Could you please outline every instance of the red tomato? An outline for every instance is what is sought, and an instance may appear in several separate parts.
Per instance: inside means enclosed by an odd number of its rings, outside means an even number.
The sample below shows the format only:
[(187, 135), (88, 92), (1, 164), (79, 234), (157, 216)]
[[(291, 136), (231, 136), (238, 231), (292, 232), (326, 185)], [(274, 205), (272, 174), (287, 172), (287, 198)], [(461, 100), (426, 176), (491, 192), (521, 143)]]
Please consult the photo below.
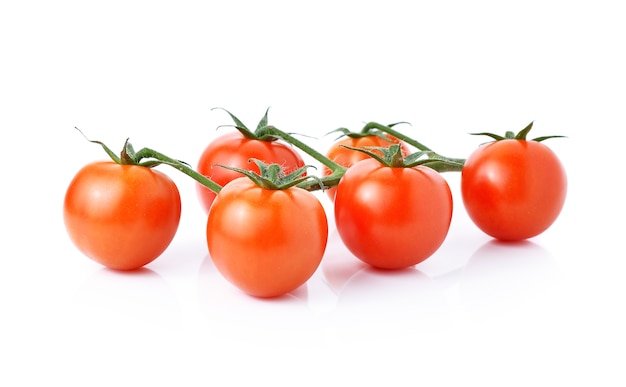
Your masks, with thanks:
[(180, 194), (174, 182), (166, 175), (160, 172), (146, 167), (134, 165), (123, 165), (110, 161), (89, 163), (75, 175), (67, 190), (64, 201), (64, 220), (67, 231), (72, 241), (81, 252), (98, 263), (110, 268), (120, 270), (130, 270), (137, 269), (151, 262), (163, 253), (173, 239), (179, 224), (181, 212)]
[(419, 263), (429, 257), (440, 247), (447, 235), (451, 221), (453, 205), (451, 191), (445, 179), (437, 172), (427, 167), (395, 168), (385, 166), (375, 159), (369, 158), (355, 164), (347, 170), (339, 183), (335, 200), (335, 218), (337, 230), (345, 246), (358, 258), (375, 267), (386, 269), (397, 269), (409, 267)]
[(301, 286), (313, 275), (320, 263), (326, 247), (328, 232), (328, 226), (325, 212), (319, 200), (312, 194), (300, 188), (294, 187), (282, 190), (273, 190), (261, 188), (246, 176), (234, 180), (224, 186), (216, 198), (209, 211), (206, 234), (208, 247), (211, 258), (219, 272), (230, 282), (246, 293), (259, 297), (273, 297), (283, 295)]
[[(286, 174), (292, 172), (305, 165), (303, 159), (296, 150), (289, 145), (278, 141), (265, 141), (245, 138), (240, 132), (232, 132), (221, 136), (212, 141), (203, 152), (198, 162), (197, 171), (222, 186), (234, 179), (243, 176), (241, 173), (217, 166), (221, 165), (259, 172), (258, 166), (248, 161), (252, 158), (256, 158), (268, 164), (281, 164)], [(199, 183), (196, 184), (198, 197), (204, 210), (207, 214), (217, 194)]]
[[(326, 156), (338, 164), (348, 168), (360, 161), (370, 157), (365, 153), (347, 148), (345, 146), (356, 148), (377, 147), (388, 147), (393, 144), (401, 144), (403, 157), (410, 154), (410, 150), (405, 143), (394, 137), (387, 135), (389, 141), (375, 135), (370, 136), (356, 137), (347, 137), (334, 143), (327, 151)], [(336, 194), (336, 188), (332, 187), (325, 191), (329, 198), (334, 201)], [(327, 167), (323, 165), (322, 172), (322, 176), (328, 176), (333, 172)]]
[(552, 150), (542, 143), (535, 141), (505, 139), (480, 146), (466, 161), (462, 171), (461, 188), (464, 205), (472, 221), (485, 233), (499, 240), (521, 240), (533, 237), (545, 231), (557, 218), (564, 204), (567, 188), (567, 180), (565, 171), (561, 163)]

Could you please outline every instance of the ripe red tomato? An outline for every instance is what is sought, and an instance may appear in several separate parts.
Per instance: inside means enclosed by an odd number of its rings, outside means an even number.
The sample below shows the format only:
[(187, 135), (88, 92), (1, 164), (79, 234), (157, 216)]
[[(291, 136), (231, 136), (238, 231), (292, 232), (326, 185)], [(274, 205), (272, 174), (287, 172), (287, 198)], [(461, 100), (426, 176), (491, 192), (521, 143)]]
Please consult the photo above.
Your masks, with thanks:
[(130, 270), (137, 269), (151, 262), (163, 253), (173, 239), (179, 224), (181, 212), (180, 194), (174, 182), (166, 175), (150, 168), (136, 165), (123, 165), (110, 161), (89, 163), (75, 175), (68, 188), (64, 200), (64, 222), (70, 238), (77, 248), (88, 257), (109, 268), (120, 270)]
[[(217, 166), (221, 165), (259, 172), (258, 165), (248, 162), (252, 158), (256, 158), (268, 164), (281, 164), (286, 174), (303, 167), (305, 163), (299, 154), (293, 147), (279, 141), (266, 141), (247, 138), (239, 132), (231, 132), (217, 138), (208, 145), (202, 153), (197, 166), (197, 172), (209, 178), (222, 187), (235, 178), (242, 177), (241, 173)], [(213, 191), (198, 183), (196, 184), (198, 199), (207, 214), (216, 195)]]
[[(326, 152), (326, 156), (338, 164), (347, 168), (362, 160), (366, 159), (370, 157), (365, 153), (347, 148), (345, 146), (356, 148), (379, 147), (388, 147), (393, 144), (400, 144), (402, 148), (401, 151), (403, 156), (409, 155), (410, 151), (408, 147), (405, 143), (394, 137), (387, 135), (389, 141), (375, 135), (367, 135), (369, 136), (349, 137), (349, 136), (334, 143)], [(336, 186), (325, 190), (329, 198), (334, 201), (336, 194)], [(323, 165), (322, 170), (322, 176), (328, 176), (333, 172), (327, 167)]]
[(319, 200), (311, 193), (296, 187), (280, 190), (263, 189), (247, 177), (240, 177), (225, 185), (216, 198), (209, 211), (206, 234), (208, 247), (211, 258), (219, 272), (230, 282), (246, 293), (259, 297), (273, 297), (283, 295), (301, 286), (313, 275), (320, 263), (325, 250), (328, 236), (328, 226), (325, 212)]
[(437, 172), (425, 166), (417, 166), (408, 168), (394, 168), (384, 165), (372, 157), (358, 162), (348, 169), (338, 184), (334, 209), (337, 231), (346, 247), (358, 258), (375, 267), (386, 269), (397, 269), (409, 267), (419, 263), (429, 257), (440, 247), (447, 235), (451, 221), (453, 205), (451, 191), (445, 179)]
[(564, 204), (567, 188), (567, 180), (565, 171), (559, 159), (550, 148), (538, 141), (511, 139), (504, 139), (480, 146), (466, 161), (462, 171), (461, 188), (464, 205), (472, 221), (485, 233), (499, 240), (521, 240), (533, 237), (545, 231), (557, 218)]

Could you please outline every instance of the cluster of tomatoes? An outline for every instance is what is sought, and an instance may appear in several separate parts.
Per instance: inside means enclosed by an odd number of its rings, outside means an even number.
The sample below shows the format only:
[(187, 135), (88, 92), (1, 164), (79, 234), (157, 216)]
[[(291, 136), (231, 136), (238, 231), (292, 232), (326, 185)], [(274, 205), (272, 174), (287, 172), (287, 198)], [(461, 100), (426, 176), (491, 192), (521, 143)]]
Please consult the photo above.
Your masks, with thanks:
[[(152, 167), (162, 164), (170, 165), (196, 180), (198, 198), (207, 215), (206, 239), (210, 256), (219, 272), (242, 291), (257, 297), (280, 296), (303, 285), (317, 269), (325, 252), (328, 235), (328, 221), (324, 208), (312, 191), (324, 189), (333, 204), (336, 227), (342, 242), (356, 257), (373, 266), (384, 269), (400, 269), (416, 265), (431, 256), (444, 242), (451, 223), (453, 204), (451, 191), (441, 172), (460, 171), (463, 203), (472, 221), (487, 234), (497, 239), (513, 241), (531, 238), (545, 231), (557, 218), (564, 204), (567, 188), (566, 173), (557, 156), (543, 141), (556, 135), (526, 140), (533, 123), (518, 133), (507, 132), (505, 137), (485, 132), (493, 141), (479, 146), (466, 160), (444, 157), (396, 130), (395, 125), (367, 124), (359, 133), (341, 129), (342, 137), (322, 155), (291, 135), (267, 124), (267, 111), (254, 131), (250, 130), (235, 116), (228, 112), (238, 130), (218, 137), (204, 150), (195, 168), (145, 147), (136, 153), (128, 141), (119, 156), (97, 140), (113, 160), (88, 164), (75, 175), (67, 190), (64, 203), (64, 222), (71, 240), (83, 254), (105, 266), (117, 270), (135, 270), (151, 262), (164, 252), (177, 232), (181, 213), (181, 200), (177, 187), (170, 177)], [(305, 152), (323, 164), (321, 176), (310, 175), (299, 151)]]

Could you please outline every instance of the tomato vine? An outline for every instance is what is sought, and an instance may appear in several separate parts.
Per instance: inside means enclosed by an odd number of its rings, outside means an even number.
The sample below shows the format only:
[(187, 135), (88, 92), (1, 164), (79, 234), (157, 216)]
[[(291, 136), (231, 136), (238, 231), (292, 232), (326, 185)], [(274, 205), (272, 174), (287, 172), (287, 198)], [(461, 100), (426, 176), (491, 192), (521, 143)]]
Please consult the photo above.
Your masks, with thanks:
[[(327, 242), (328, 227), (324, 208), (310, 192), (323, 189), (334, 203), (334, 217), (341, 240), (355, 256), (375, 267), (393, 269), (415, 265), (433, 254), (444, 241), (450, 225), (452, 210), (452, 192), (440, 172), (461, 172), (461, 192), (464, 205), (472, 221), (488, 235), (500, 240), (522, 240), (538, 235), (554, 222), (562, 209), (567, 191), (567, 175), (557, 156), (541, 142), (547, 139), (566, 136), (543, 136), (527, 140), (533, 121), (517, 133), (507, 131), (503, 136), (486, 132), (469, 134), (491, 137), (492, 142), (479, 146), (467, 159), (447, 157), (399, 130), (400, 122), (385, 125), (368, 121), (357, 133), (342, 127), (329, 132), (341, 135), (324, 154), (300, 139), (298, 134), (285, 131), (269, 123), (268, 108), (254, 129), (250, 129), (235, 115), (223, 108), (214, 108), (225, 111), (234, 123), (228, 126), (237, 129), (212, 141), (201, 155), (197, 168), (150, 148), (135, 149), (127, 138), (119, 155), (101, 141), (91, 140), (76, 128), (89, 142), (100, 145), (112, 160), (88, 165), (78, 173), (68, 189), (64, 206), (66, 228), (77, 247), (95, 260), (111, 268), (130, 270), (145, 265), (158, 256), (172, 240), (180, 219), (180, 196), (175, 184), (165, 174), (150, 169), (163, 164), (178, 170), (196, 181), (201, 202), (207, 212), (207, 243), (218, 268), (232, 282), (249, 293), (261, 297), (280, 295), (304, 283), (319, 265)], [(315, 165), (305, 165), (301, 152), (322, 164), (321, 177), (307, 172)], [(249, 237), (246, 243), (233, 243), (233, 230), (246, 230)], [(160, 233), (151, 246), (138, 243), (148, 233)], [(269, 222), (272, 226), (272, 241), (262, 231)], [(293, 252), (298, 253), (301, 265), (292, 266)], [(104, 186), (112, 193), (101, 202), (100, 197)], [(143, 230), (142, 222), (151, 216), (150, 229)], [(301, 210), (312, 216), (292, 217)], [(233, 212), (247, 215), (227, 220)], [(85, 224), (94, 230), (88, 233), (81, 232)]]
[[(280, 140), (299, 149), (332, 171), (329, 175), (314, 178), (303, 178), (296, 181), (292, 179), (292, 184), (309, 191), (323, 190), (337, 186), (348, 168), (339, 164), (296, 137), (296, 134), (287, 132), (269, 124), (268, 115), (269, 107), (254, 130), (249, 129), (238, 117), (226, 109), (217, 107), (211, 110), (224, 110), (233, 121), (235, 125), (219, 125), (221, 126), (231, 126), (238, 130), (245, 138), (271, 142)], [(365, 124), (359, 132), (352, 132), (345, 128), (339, 128), (328, 133), (340, 132), (342, 137), (375, 136), (383, 137), (392, 136), (419, 150), (408, 157), (401, 157), (393, 143), (387, 148), (386, 155), (396, 154), (405, 163), (409, 160), (416, 164), (422, 164), (438, 172), (461, 172), (466, 162), (465, 158), (454, 158), (443, 156), (417, 140), (398, 130), (397, 126), (408, 122), (398, 122), (386, 125), (372, 121)], [(136, 152), (127, 139), (119, 157), (101, 142), (87, 139), (88, 141), (101, 145), (111, 159), (120, 164), (129, 164), (153, 167), (162, 164), (169, 165), (192, 178), (215, 193), (219, 193), (222, 187), (208, 177), (195, 170), (186, 162), (169, 157), (150, 148), (143, 148)], [(532, 127), (532, 123), (516, 134), (512, 132), (506, 132), (505, 137), (485, 132), (470, 134), (475, 135), (485, 135), (491, 137), (496, 141), (507, 139), (525, 140), (528, 133)], [(364, 152), (370, 156), (384, 162), (379, 155), (383, 148), (369, 149), (346, 147), (354, 150)], [(544, 136), (531, 140), (539, 142), (546, 139), (565, 136)], [(242, 168), (228, 168), (249, 176)], [(298, 169), (298, 173), (302, 173), (312, 166)]]
[[(331, 170), (331, 174), (319, 178), (313, 181), (309, 179), (300, 182), (297, 186), (309, 191), (322, 190), (337, 186), (347, 168), (337, 163), (307, 144), (297, 138), (294, 134), (283, 131), (268, 123), (268, 108), (254, 131), (250, 130), (240, 119), (228, 110), (221, 108), (213, 108), (225, 111), (234, 122), (234, 127), (242, 133), (245, 137), (257, 140), (268, 141), (274, 141), (281, 140), (299, 149)], [(417, 148), (420, 152), (414, 156), (414, 160), (424, 155), (428, 156), (428, 161), (419, 161), (438, 172), (461, 172), (465, 159), (444, 157), (416, 140), (394, 129), (396, 125), (404, 123), (400, 122), (387, 125), (383, 125), (376, 122), (369, 122), (363, 128), (359, 134), (352, 134), (345, 128), (336, 129), (346, 135), (360, 135), (364, 136), (373, 135), (384, 137), (387, 133)]]

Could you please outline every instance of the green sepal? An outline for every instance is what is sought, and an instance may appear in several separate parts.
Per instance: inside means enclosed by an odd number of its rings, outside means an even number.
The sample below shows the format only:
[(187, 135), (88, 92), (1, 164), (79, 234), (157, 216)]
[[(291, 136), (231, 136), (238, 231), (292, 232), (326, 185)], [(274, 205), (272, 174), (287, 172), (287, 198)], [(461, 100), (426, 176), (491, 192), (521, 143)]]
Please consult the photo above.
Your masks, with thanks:
[(341, 133), (335, 140), (336, 141), (345, 137), (356, 139), (365, 137), (374, 136), (378, 137), (388, 142), (392, 143), (393, 141), (389, 138), (388, 134), (381, 130), (376, 128), (373, 128), (367, 131), (354, 132), (344, 127), (336, 129), (325, 134), (326, 136), (330, 135), (334, 133)]
[(136, 159), (136, 153), (131, 143), (130, 143), (128, 138), (127, 138), (124, 144), (124, 146), (121, 152), (120, 163), (120, 164), (129, 165), (138, 165), (140, 161)]
[(217, 127), (231, 126), (235, 128), (245, 137), (249, 139), (258, 139), (254, 132), (247, 128), (244, 123), (240, 120), (233, 114), (227, 110), (219, 107), (215, 107), (210, 110), (215, 110), (217, 109), (225, 111), (231, 118), (234, 121), (235, 125), (221, 125)]
[(263, 116), (258, 123), (255, 131), (250, 130), (240, 119), (229, 111), (223, 108), (217, 107), (210, 110), (215, 110), (217, 109), (225, 111), (229, 115), (233, 121), (235, 125), (220, 125), (219, 127), (225, 126), (229, 126), (233, 127), (239, 131), (243, 136), (249, 139), (264, 141), (269, 141), (269, 142), (278, 140), (280, 138), (270, 134), (270, 130), (267, 130), (272, 127), (268, 123), (268, 118), (269, 106), (266, 110)]
[(555, 138), (567, 138), (567, 136), (559, 135), (553, 135), (549, 136), (543, 136), (532, 139), (532, 141), (541, 142), (548, 139)]
[[(103, 143), (104, 142), (89, 139), (78, 127), (74, 128), (88, 141), (92, 143), (100, 145), (111, 159), (116, 163), (118, 164), (122, 164), (122, 162), (121, 158), (116, 155), (110, 148)], [(124, 150), (121, 152), (124, 153)]]
[(398, 144), (393, 144), (388, 147), (355, 147), (344, 145), (340, 145), (341, 147), (356, 151), (363, 153), (376, 160), (382, 164), (389, 167), (404, 167), (403, 158)]
[(222, 187), (216, 183), (191, 168), (189, 164), (180, 160), (173, 159), (163, 154), (148, 148), (143, 148), (136, 152), (133, 147), (127, 139), (121, 152), (121, 157), (119, 157), (109, 148), (102, 142), (88, 139), (81, 130), (75, 127), (83, 136), (88, 141), (100, 145), (114, 162), (121, 165), (134, 165), (148, 168), (152, 168), (162, 164), (170, 166), (186, 174), (215, 193), (219, 193)]
[(341, 134), (334, 140), (338, 140), (344, 137), (357, 138), (361, 138), (371, 136), (376, 136), (388, 142), (392, 142), (389, 138), (387, 133), (380, 128), (392, 128), (397, 125), (402, 124), (410, 124), (407, 122), (397, 122), (385, 126), (383, 125), (378, 125), (377, 127), (373, 127), (369, 124), (364, 126), (361, 131), (357, 132), (350, 131), (348, 128), (342, 127), (326, 133), (326, 136), (335, 133), (339, 132)]
[(385, 129), (390, 129), (398, 125), (406, 124), (408, 125), (412, 125), (408, 122), (404, 121), (399, 121), (401, 122), (397, 122), (390, 124), (386, 125), (382, 125), (374, 122), (370, 122), (365, 125), (364, 126), (361, 131), (361, 133), (366, 134), (371, 134), (376, 131), (380, 131), (385, 132)]
[(257, 126), (256, 130), (259, 131), (263, 128), (265, 128), (268, 124), (268, 117), (269, 107), (268, 107), (265, 112), (263, 117), (261, 119), (257, 125)]
[(514, 139), (521, 140), (525, 140), (527, 139), (527, 135), (530, 131), (532, 128), (534, 121), (531, 121), (527, 126), (518, 133), (515, 135)]
[(499, 141), (504, 140), (507, 138), (493, 133), (483, 132), (477, 132), (475, 133), (470, 133), (470, 135), (477, 136), (486, 136), (490, 137), (494, 139), (494, 141)]
[[(493, 133), (486, 132), (474, 133), (470, 133), (470, 135), (483, 136), (487, 136), (492, 138), (496, 141), (506, 140), (509, 139), (527, 141), (528, 134), (532, 128), (534, 122), (530, 122), (526, 127), (516, 134), (511, 131), (506, 131), (505, 136), (501, 136)], [(552, 135), (548, 136), (543, 136), (532, 139), (528, 141), (533, 141), (540, 142), (552, 138), (562, 138), (567, 137), (560, 135)]]
[(426, 166), (439, 172), (454, 171), (459, 171), (463, 168), (463, 163), (452, 160), (439, 155), (432, 151), (419, 151), (406, 156), (402, 156), (401, 146), (398, 144), (394, 144), (388, 147), (358, 147), (342, 146), (348, 149), (362, 152), (375, 159), (384, 165), (393, 168), (410, 168), (421, 165)]
[(103, 142), (89, 139), (79, 128), (75, 127), (83, 136), (89, 142), (100, 145), (114, 162), (121, 165), (135, 165), (150, 168), (152, 168), (162, 164), (168, 165), (180, 169), (181, 164), (182, 165), (189, 168), (189, 164), (183, 161), (171, 159), (152, 150), (147, 148), (143, 148), (137, 152), (127, 138), (119, 157), (106, 145)]
[(259, 169), (259, 173), (249, 170), (218, 164), (217, 166), (238, 172), (248, 177), (261, 188), (272, 190), (284, 190), (315, 179), (318, 184), (323, 185), (319, 177), (311, 175), (307, 176), (303, 176), (307, 169), (316, 167), (310, 165), (306, 165), (295, 170), (286, 175), (281, 165), (275, 163), (271, 164), (267, 164), (260, 160), (252, 157), (248, 162), (254, 162)]

